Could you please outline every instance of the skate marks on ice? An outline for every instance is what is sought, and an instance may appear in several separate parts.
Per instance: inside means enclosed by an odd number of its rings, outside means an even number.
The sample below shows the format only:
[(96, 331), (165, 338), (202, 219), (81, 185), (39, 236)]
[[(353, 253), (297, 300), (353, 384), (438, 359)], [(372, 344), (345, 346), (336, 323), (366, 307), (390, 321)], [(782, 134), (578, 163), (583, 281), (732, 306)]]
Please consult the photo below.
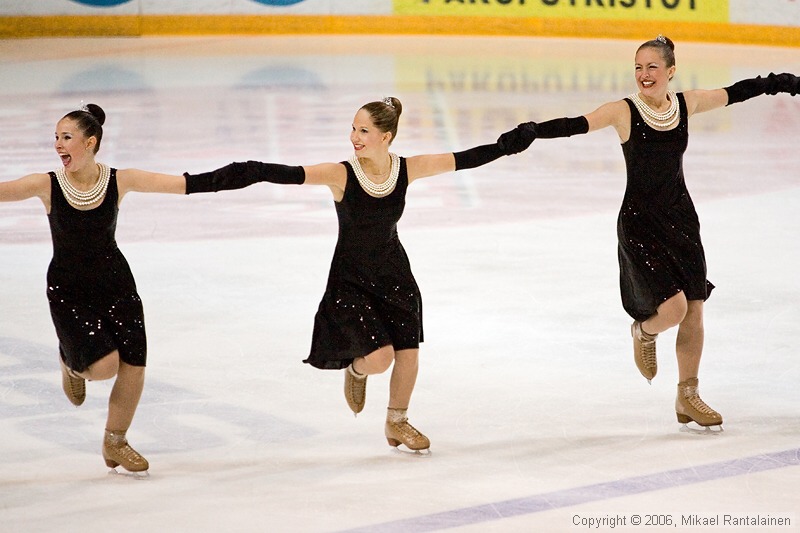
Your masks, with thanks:
[(341, 533), (365, 533), (378, 531), (417, 532), (434, 531), (483, 523), (575, 506), (588, 503), (635, 495), (711, 481), (746, 475), (800, 465), (800, 448), (788, 450), (650, 474), (519, 498), (495, 502), (363, 527), (338, 531)]
[[(34, 440), (47, 440), (57, 426), (59, 435), (58, 446), (95, 455), (99, 444), (87, 436), (98, 432), (106, 415), (108, 396), (113, 380), (87, 383), (87, 400), (79, 409), (71, 405), (61, 391), (58, 359), (54, 348), (28, 340), (10, 337), (0, 337), (0, 420)], [(135, 429), (137, 446), (147, 450), (147, 454), (177, 453), (229, 446), (231, 439), (267, 443), (281, 443), (314, 436), (318, 431), (305, 425), (287, 420), (262, 410), (224, 402), (149, 375), (146, 391), (141, 400)], [(42, 450), (15, 448), (4, 451), (7, 461), (22, 461), (47, 452)], [(130, 474), (120, 468), (119, 475)]]

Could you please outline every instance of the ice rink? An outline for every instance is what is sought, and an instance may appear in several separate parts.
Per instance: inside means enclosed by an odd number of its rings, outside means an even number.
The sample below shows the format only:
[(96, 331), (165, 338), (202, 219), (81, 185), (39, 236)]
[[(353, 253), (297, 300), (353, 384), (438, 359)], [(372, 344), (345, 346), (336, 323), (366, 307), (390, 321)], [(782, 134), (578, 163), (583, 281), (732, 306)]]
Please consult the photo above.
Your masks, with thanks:
[[(527, 152), (478, 168), (412, 183), (399, 231), (423, 295), (426, 322), (420, 374), (408, 416), (432, 441), (430, 457), (394, 453), (383, 436), (389, 374), (370, 377), (365, 410), (355, 419), (343, 399), (341, 371), (320, 371), (300, 362), (308, 355), (314, 314), (323, 292), (338, 229), (331, 193), (324, 187), (259, 184), (244, 190), (191, 197), (131, 194), (122, 202), (117, 237), (137, 280), (146, 315), (150, 352), (144, 395), (128, 436), (132, 445), (151, 462), (149, 480), (108, 474), (100, 450), (111, 382), (89, 382), (87, 403), (76, 410), (61, 391), (56, 339), (45, 295), (45, 275), (52, 251), (46, 215), (39, 200), (0, 204), (0, 531), (11, 532), (482, 532), (629, 531), (729, 530), (724, 519), (786, 518), (790, 526), (748, 527), (748, 531), (800, 531), (800, 96), (766, 96), (692, 118), (684, 171), (700, 217), (710, 279), (717, 287), (705, 307), (706, 338), (700, 381), (702, 398), (725, 417), (722, 435), (681, 433), (673, 410), (677, 379), (673, 329), (659, 336), (659, 374), (649, 386), (634, 366), (628, 318), (619, 301), (615, 221), (625, 186), (625, 167), (619, 140), (611, 129), (566, 139), (536, 141)], [(247, 158), (295, 165), (346, 160), (352, 153), (349, 137), (353, 116), (362, 104), (391, 95), (403, 101), (403, 113), (393, 151), (405, 156), (461, 150), (490, 142), (520, 122), (580, 115), (635, 91), (633, 57), (641, 41), (476, 37), (279, 37), (0, 40), (0, 181), (60, 166), (53, 144), (55, 123), (83, 102), (100, 104), (108, 114), (98, 162), (170, 173), (204, 171)], [(715, 88), (771, 71), (800, 73), (800, 49), (677, 43), (674, 89)]]

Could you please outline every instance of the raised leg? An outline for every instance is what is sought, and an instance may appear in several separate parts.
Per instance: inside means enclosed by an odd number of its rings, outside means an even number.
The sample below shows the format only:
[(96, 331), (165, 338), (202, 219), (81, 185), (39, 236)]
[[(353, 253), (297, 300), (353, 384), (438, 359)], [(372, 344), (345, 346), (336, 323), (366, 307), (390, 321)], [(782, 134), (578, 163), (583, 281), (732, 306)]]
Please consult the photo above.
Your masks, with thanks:
[(656, 313), (644, 321), (636, 321), (630, 326), (633, 340), (634, 358), (636, 365), (640, 372), (649, 382), (656, 376), (657, 368), (656, 341), (658, 334), (682, 322), (687, 313), (687, 301), (683, 292), (679, 292), (664, 302), (657, 308)]
[(394, 358), (394, 351), (392, 346), (385, 346), (365, 356), (356, 358), (344, 371), (344, 396), (349, 407), (356, 416), (362, 411), (365, 405), (367, 376), (371, 374), (377, 374), (385, 372), (391, 365)]

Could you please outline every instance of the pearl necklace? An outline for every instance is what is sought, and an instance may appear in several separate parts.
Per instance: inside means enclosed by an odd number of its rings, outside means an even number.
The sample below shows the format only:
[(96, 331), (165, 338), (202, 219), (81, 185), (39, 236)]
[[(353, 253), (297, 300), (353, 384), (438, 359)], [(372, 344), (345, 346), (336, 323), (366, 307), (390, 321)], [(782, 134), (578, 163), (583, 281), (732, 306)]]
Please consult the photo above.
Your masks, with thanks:
[(629, 95), (643, 119), (650, 125), (657, 128), (667, 128), (674, 124), (680, 117), (680, 113), (677, 96), (673, 91), (668, 91), (667, 96), (670, 101), (670, 107), (664, 113), (655, 111), (646, 104), (637, 93)]
[(352, 156), (349, 160), (359, 183), (364, 190), (373, 197), (381, 197), (386, 196), (391, 193), (394, 189), (398, 179), (400, 169), (399, 158), (396, 154), (390, 152), (391, 167), (389, 177), (383, 182), (378, 184), (369, 179), (361, 166), (357, 156)]
[(55, 171), (57, 180), (65, 197), (69, 203), (75, 206), (82, 207), (94, 204), (104, 197), (110, 180), (110, 168), (104, 164), (97, 164), (100, 172), (98, 181), (89, 191), (80, 191), (71, 184), (63, 167)]

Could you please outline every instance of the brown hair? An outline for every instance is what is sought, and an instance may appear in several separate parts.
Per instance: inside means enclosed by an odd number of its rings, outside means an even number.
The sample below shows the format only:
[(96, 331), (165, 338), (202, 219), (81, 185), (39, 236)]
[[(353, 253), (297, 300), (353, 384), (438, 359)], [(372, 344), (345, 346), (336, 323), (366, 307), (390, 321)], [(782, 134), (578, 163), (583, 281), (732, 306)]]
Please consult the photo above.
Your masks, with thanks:
[(97, 142), (94, 148), (95, 155), (99, 150), (103, 134), (102, 127), (105, 121), (105, 113), (100, 106), (93, 104), (88, 104), (81, 109), (73, 111), (65, 115), (62, 119), (67, 118), (74, 121), (86, 138), (94, 136)]
[(665, 61), (667, 68), (673, 67), (676, 64), (674, 50), (675, 46), (672, 40), (665, 36), (661, 35), (654, 39), (641, 44), (637, 50), (637, 53), (644, 48), (653, 48), (658, 50), (663, 60)]
[(362, 106), (362, 109), (368, 112), (373, 123), (381, 132), (390, 132), (392, 135), (389, 144), (396, 138), (398, 127), (399, 118), (402, 112), (402, 104), (396, 97), (387, 97), (380, 101), (371, 102)]

